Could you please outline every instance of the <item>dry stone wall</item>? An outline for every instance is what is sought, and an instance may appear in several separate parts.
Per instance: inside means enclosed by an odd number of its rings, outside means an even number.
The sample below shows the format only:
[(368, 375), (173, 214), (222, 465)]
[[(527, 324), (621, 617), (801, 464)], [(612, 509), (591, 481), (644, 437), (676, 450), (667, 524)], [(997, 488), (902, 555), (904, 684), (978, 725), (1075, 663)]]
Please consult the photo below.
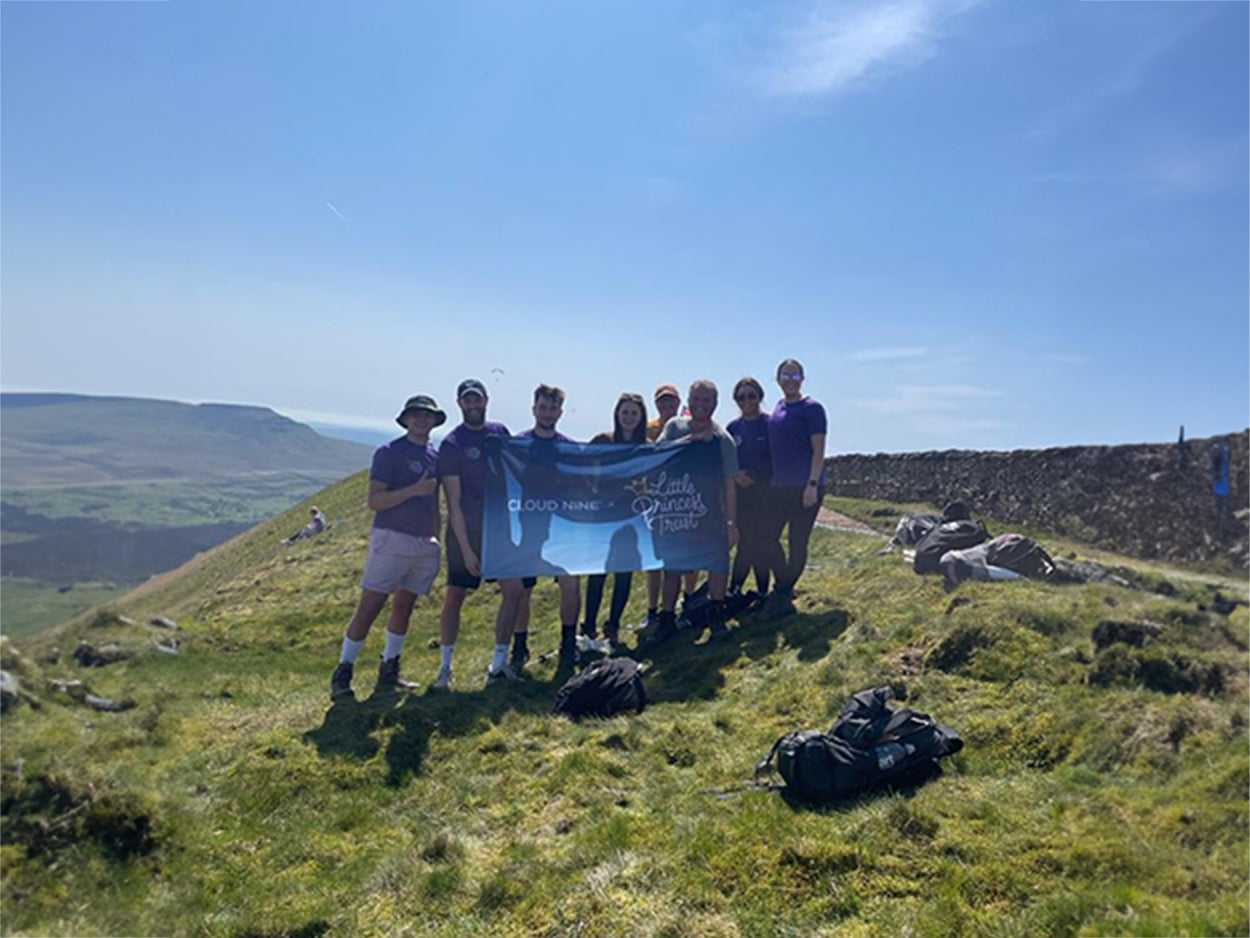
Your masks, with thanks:
[(1208, 446), (1218, 437), (1188, 441), (1183, 454), (1175, 443), (1110, 446), (1085, 446), (1000, 452), (955, 450), (896, 454), (848, 455), (829, 458), (826, 465), (832, 495), (941, 505), (954, 500), (966, 501), (976, 512), (1005, 522), (1038, 527), (1133, 556), (1150, 559), (1209, 562), (1223, 557), (1242, 568), (1250, 562), (1248, 526), (1250, 521), (1249, 430), (1230, 435), (1230, 523), (1222, 528), (1212, 487)]

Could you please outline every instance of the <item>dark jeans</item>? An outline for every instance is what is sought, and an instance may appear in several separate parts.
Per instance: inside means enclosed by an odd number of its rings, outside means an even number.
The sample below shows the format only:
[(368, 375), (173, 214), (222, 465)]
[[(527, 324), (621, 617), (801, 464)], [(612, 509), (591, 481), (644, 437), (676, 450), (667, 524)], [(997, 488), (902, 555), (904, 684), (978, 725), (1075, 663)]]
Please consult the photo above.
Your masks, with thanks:
[[(584, 634), (593, 637), (597, 634), (597, 619), (606, 585), (607, 575), (602, 574), (588, 576), (585, 603), (585, 615), (583, 628)], [(628, 572), (616, 573), (608, 622), (608, 630), (612, 631), (619, 627), (620, 620), (629, 598), (632, 582), (632, 574)]]
[[(802, 500), (805, 489), (801, 486), (774, 487), (770, 489), (768, 501), (768, 543), (776, 558), (773, 569), (777, 592), (791, 594), (806, 565), (811, 534), (823, 496), (823, 489), (818, 490), (815, 504), (810, 508), (804, 508)], [(788, 530), (788, 550), (783, 551), (779, 543), (783, 529)]]
[(744, 584), (750, 571), (754, 571), (757, 590), (762, 594), (768, 593), (771, 570), (784, 560), (775, 533), (770, 538), (770, 516), (768, 510), (770, 487), (766, 484), (757, 483), (750, 486), (739, 488), (737, 492), (737, 518), (739, 541), (733, 564), (730, 586), (730, 590), (739, 590)]

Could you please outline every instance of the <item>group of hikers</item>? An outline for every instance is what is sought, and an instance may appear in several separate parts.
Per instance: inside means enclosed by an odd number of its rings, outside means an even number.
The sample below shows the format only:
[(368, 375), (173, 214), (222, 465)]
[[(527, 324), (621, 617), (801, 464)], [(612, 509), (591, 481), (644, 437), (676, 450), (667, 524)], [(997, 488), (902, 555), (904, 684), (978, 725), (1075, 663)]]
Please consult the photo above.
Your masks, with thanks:
[[(464, 601), (482, 582), (481, 558), (486, 479), (484, 442), (492, 436), (512, 436), (506, 425), (485, 419), (490, 398), (482, 381), (469, 378), (459, 384), (455, 398), (463, 420), (434, 447), (429, 435), (448, 418), (432, 396), (419, 394), (407, 399), (396, 419), (406, 434), (377, 449), (372, 460), (367, 502), (374, 516), (358, 606), (346, 629), (339, 662), (331, 678), (331, 698), (352, 694), (353, 669), (370, 629), (390, 598), (391, 606), (378, 678), (379, 688), (412, 688), (419, 685), (401, 676), (400, 661), (415, 601), (433, 588), (446, 545), (447, 588), (440, 618), (441, 664), (433, 688), (450, 689), (454, 678), (453, 659)], [(794, 613), (793, 591), (806, 565), (809, 541), (824, 491), (824, 458), (827, 422), (824, 406), (801, 392), (806, 373), (799, 362), (788, 358), (775, 371), (782, 396), (770, 414), (763, 409), (764, 387), (753, 376), (740, 379), (732, 391), (740, 415), (723, 428), (712, 418), (718, 404), (718, 388), (709, 380), (693, 381), (683, 402), (676, 384), (661, 384), (652, 395), (657, 415), (651, 419), (642, 394), (621, 393), (613, 410), (613, 429), (594, 436), (590, 444), (720, 441), (726, 543), (735, 556), (728, 572), (707, 572), (708, 618), (712, 641), (727, 635), (726, 597), (740, 592), (752, 572), (759, 597), (756, 618), (767, 622)], [(500, 579), (494, 651), (486, 683), (519, 679), (529, 658), (530, 597), (537, 578)], [(576, 663), (579, 617), (583, 636), (596, 639), (607, 574), (587, 576), (584, 617), (579, 576), (557, 575), (560, 592), (560, 663)], [(648, 570), (646, 575), (647, 621), (641, 633), (646, 646), (658, 646), (678, 632), (678, 594), (693, 592), (700, 571)], [(563, 412), (565, 392), (543, 383), (533, 391), (533, 426), (518, 436), (572, 442), (556, 429)], [(633, 585), (633, 572), (614, 573), (613, 593), (604, 631), (608, 644), (620, 644), (621, 619)], [(446, 501), (447, 525), (440, 543), (440, 487)]]

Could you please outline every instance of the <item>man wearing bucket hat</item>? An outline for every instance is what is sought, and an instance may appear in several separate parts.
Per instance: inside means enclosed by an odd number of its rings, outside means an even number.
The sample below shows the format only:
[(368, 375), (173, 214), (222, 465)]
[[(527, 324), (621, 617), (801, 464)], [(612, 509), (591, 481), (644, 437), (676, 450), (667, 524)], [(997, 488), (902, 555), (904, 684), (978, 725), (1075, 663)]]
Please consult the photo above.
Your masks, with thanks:
[(354, 665), (371, 627), (391, 595), (392, 603), (386, 634), (386, 642), (378, 677), (378, 690), (417, 687), (400, 676), (400, 658), (416, 598), (430, 591), (440, 566), (437, 464), (437, 453), (428, 440), (432, 429), (445, 423), (446, 415), (431, 396), (421, 394), (408, 398), (396, 419), (407, 433), (374, 451), (367, 500), (368, 507), (375, 513), (358, 606), (347, 627), (340, 660), (331, 678), (331, 698), (351, 694)]

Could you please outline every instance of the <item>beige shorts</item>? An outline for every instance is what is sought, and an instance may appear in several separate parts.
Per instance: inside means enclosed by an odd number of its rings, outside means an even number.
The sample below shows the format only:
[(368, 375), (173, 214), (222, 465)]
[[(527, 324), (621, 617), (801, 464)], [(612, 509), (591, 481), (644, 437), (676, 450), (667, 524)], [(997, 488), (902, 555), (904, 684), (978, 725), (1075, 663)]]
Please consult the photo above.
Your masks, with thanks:
[(384, 528), (374, 528), (371, 532), (368, 555), (361, 582), (361, 588), (390, 595), (400, 588), (420, 596), (430, 591), (440, 568), (440, 544), (436, 537), (419, 537)]

